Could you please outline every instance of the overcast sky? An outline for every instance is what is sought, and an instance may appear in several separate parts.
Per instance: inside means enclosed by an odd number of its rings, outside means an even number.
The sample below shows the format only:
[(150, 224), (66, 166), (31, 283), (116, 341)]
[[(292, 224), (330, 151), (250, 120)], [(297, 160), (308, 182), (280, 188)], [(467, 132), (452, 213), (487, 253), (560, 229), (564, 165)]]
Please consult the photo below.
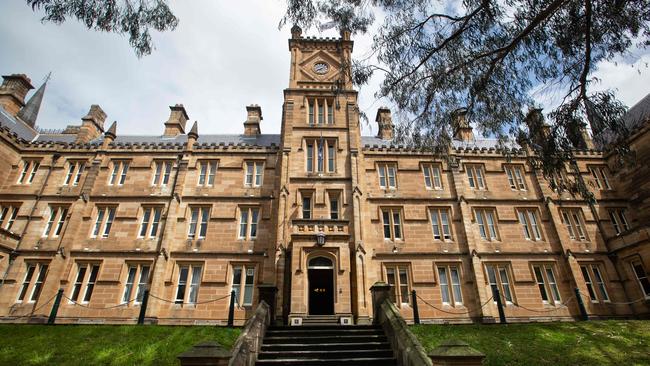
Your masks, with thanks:
[[(107, 121), (118, 120), (118, 134), (163, 134), (163, 124), (169, 116), (168, 105), (183, 103), (191, 120), (199, 120), (199, 133), (242, 133), (246, 105), (258, 103), (263, 111), (262, 133), (280, 133), (282, 90), (288, 85), (289, 59), (287, 40), (290, 35), (288, 27), (278, 31), (277, 25), (284, 11), (285, 0), (259, 0), (221, 1), (209, 0), (171, 1), (171, 7), (181, 22), (175, 31), (153, 35), (155, 49), (151, 55), (138, 59), (125, 38), (118, 35), (90, 31), (73, 19), (60, 26), (39, 22), (42, 14), (33, 12), (24, 0), (0, 0), (0, 74), (26, 73), (37, 88), (47, 73), (52, 71), (37, 124), (43, 128), (62, 128), (69, 124), (79, 124), (91, 104), (99, 104), (108, 115)], [(615, 64), (603, 64), (595, 75), (601, 79), (600, 87), (618, 89), (620, 99), (630, 107), (650, 91), (650, 52), (645, 50)], [(373, 99), (376, 81), (362, 89), (359, 102), (361, 109), (373, 118), (377, 107), (385, 103)], [(369, 51), (370, 37), (356, 37), (354, 55), (361, 57)], [(364, 134), (373, 134), (369, 126), (364, 126)], [(540, 96), (541, 105), (553, 103)], [(309, 35), (324, 35), (310, 30)]]

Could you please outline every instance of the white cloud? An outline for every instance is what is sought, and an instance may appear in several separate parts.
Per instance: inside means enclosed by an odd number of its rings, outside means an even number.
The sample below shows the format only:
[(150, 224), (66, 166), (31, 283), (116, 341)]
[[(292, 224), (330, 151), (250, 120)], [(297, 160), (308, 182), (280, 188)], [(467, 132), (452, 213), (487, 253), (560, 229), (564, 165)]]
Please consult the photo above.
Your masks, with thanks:
[[(228, 1), (194, 0), (169, 3), (181, 21), (176, 31), (154, 34), (155, 49), (152, 55), (137, 59), (126, 38), (117, 35), (90, 31), (76, 21), (70, 20), (60, 26), (40, 22), (41, 14), (35, 13), (22, 1), (3, 1), (0, 6), (0, 73), (26, 73), (37, 87), (48, 72), (52, 71), (53, 79), (48, 85), (38, 122), (42, 128), (62, 128), (69, 124), (77, 124), (92, 104), (98, 104), (108, 113), (108, 121), (118, 120), (118, 134), (161, 134), (169, 113), (168, 105), (184, 103), (191, 120), (199, 120), (199, 133), (242, 133), (246, 105), (256, 103), (262, 106), (264, 118), (261, 130), (265, 133), (280, 133), (283, 90), (288, 84), (289, 56), (287, 45), (290, 28), (276, 29), (286, 4), (283, 0)], [(638, 75), (632, 68), (603, 65), (598, 74), (604, 85), (620, 89), (622, 100), (631, 105), (644, 96), (650, 83), (649, 72)], [(359, 105), (371, 120), (370, 126), (363, 125), (364, 134), (375, 133), (374, 116), (377, 108), (386, 102), (375, 100), (373, 95), (379, 85), (379, 77), (375, 77), (370, 84), (360, 90)], [(371, 41), (371, 35), (355, 37), (355, 56), (367, 55)], [(337, 32), (331, 31), (321, 35), (332, 36)]]

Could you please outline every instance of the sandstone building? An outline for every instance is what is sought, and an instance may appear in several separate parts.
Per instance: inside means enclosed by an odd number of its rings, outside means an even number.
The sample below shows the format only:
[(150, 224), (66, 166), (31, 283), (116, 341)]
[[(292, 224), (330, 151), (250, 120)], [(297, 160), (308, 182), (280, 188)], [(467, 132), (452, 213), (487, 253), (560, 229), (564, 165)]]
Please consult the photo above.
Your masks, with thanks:
[[(347, 322), (365, 323), (373, 317), (369, 287), (380, 280), (393, 285), (393, 298), (407, 320), (413, 317), (411, 290), (417, 290), (420, 316), (424, 321), (449, 322), (490, 321), (498, 316), (491, 288), (499, 289), (508, 319), (515, 321), (575, 318), (579, 312), (574, 288), (580, 289), (588, 313), (594, 317), (630, 317), (650, 314), (650, 165), (650, 94), (629, 111), (628, 120), (634, 132), (630, 142), (638, 162), (635, 167), (618, 167), (613, 155), (596, 149), (585, 132), (585, 149), (576, 152), (580, 173), (597, 198), (595, 204), (550, 189), (541, 172), (527, 162), (528, 148), (514, 145), (509, 159), (493, 140), (476, 137), (460, 110), (455, 120), (456, 134), (448, 159), (393, 144), (391, 111), (381, 107), (377, 112), (378, 136), (361, 136), (357, 96), (348, 77), (353, 43), (345, 31), (339, 39), (303, 37), (299, 28), (293, 28), (290, 44), (289, 86), (285, 89), (281, 134), (264, 134), (262, 107), (248, 105), (242, 135), (203, 135), (181, 104), (172, 106), (161, 136), (122, 136), (116, 123), (108, 125), (105, 112), (94, 104), (78, 125), (59, 131), (45, 131), (36, 123), (45, 83), (25, 102), (31, 83), (25, 75), (7, 75), (0, 89), (0, 320), (7, 322), (45, 321), (58, 289), (65, 291), (56, 322), (134, 323), (146, 288), (150, 289), (146, 318), (162, 324), (201, 324), (226, 322), (230, 291), (236, 291), (236, 322), (243, 323), (261, 297), (276, 288), (276, 317), (296, 325), (311, 315), (333, 315)], [(561, 179), (577, 179), (570, 173)]]

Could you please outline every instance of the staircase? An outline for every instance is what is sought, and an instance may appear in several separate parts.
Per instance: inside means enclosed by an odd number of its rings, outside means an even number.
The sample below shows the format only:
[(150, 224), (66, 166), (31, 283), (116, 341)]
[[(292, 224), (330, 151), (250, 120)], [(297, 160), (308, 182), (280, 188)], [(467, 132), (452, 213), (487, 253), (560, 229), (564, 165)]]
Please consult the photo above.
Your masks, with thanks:
[(322, 325), (306, 325), (294, 327), (271, 327), (267, 330), (256, 364), (258, 366), (285, 365), (299, 365), (304, 366), (319, 365), (374, 366), (397, 366), (397, 362), (386, 337), (382, 329), (377, 326), (345, 326), (320, 324)]

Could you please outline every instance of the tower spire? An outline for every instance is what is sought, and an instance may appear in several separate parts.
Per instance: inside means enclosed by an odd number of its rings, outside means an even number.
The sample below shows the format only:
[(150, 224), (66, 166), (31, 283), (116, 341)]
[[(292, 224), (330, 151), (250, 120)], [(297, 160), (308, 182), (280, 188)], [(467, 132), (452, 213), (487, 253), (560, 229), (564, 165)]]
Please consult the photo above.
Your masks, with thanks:
[(45, 78), (44, 82), (35, 93), (31, 96), (29, 100), (22, 109), (18, 112), (17, 116), (23, 121), (31, 127), (34, 128), (36, 124), (36, 122), (44, 94), (47, 83), (51, 77), (51, 71)]

